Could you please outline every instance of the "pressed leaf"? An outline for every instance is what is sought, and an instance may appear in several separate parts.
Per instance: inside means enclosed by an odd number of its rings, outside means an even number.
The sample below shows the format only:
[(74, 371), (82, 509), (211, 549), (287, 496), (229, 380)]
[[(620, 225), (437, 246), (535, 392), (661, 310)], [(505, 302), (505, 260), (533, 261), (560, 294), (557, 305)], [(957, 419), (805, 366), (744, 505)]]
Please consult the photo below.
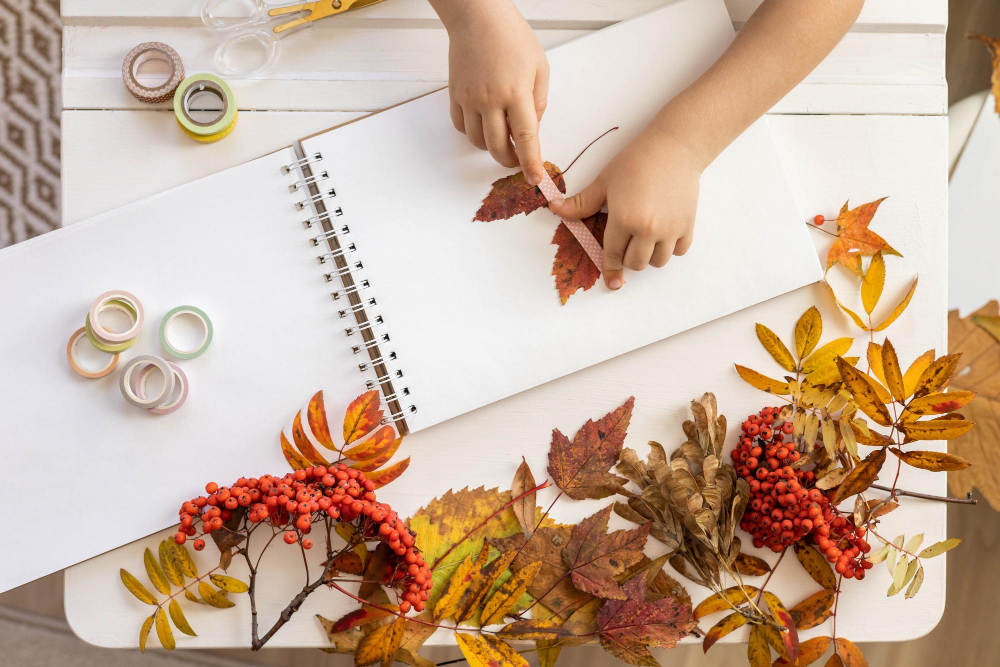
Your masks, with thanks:
[(481, 620), (483, 626), (491, 625), (502, 621), (503, 619), (525, 592), (543, 564), (541, 561), (537, 561), (521, 569), (504, 584), (490, 597), (482, 611)]
[(385, 609), (378, 608), (368, 605), (363, 606), (346, 614), (336, 621), (331, 621), (321, 616), (316, 615), (328, 634), (339, 634), (353, 629), (362, 627), (391, 615), (390, 608), (396, 610), (396, 606), (390, 606)]
[(515, 474), (511, 489), (511, 495), (515, 498), (521, 497), (513, 503), (512, 508), (526, 538), (530, 539), (534, 531), (536, 504), (536, 493), (533, 489), (537, 486), (535, 479), (524, 457), (522, 457), (522, 461)]
[(502, 585), (499, 580), (516, 556), (516, 552), (502, 553), (478, 572), (462, 601), (454, 617), (457, 622), (475, 622), (470, 620), (481, 612), (486, 595), (492, 590)]
[(355, 666), (359, 666), (381, 663), (382, 667), (389, 667), (395, 660), (396, 654), (402, 642), (406, 624), (406, 617), (397, 617), (395, 621), (376, 628), (362, 638), (358, 644), (354, 657)]
[(834, 300), (837, 306), (846, 314), (850, 317), (857, 327), (866, 332), (870, 331), (866, 323), (861, 319), (859, 315), (840, 301), (832, 287), (828, 282), (824, 281), (825, 284), (831, 296)]
[(794, 336), (797, 355), (799, 359), (804, 359), (814, 350), (820, 339), (822, 332), (822, 318), (817, 308), (814, 306), (808, 309), (800, 318), (796, 324)]
[(167, 650), (173, 650), (175, 647), (175, 640), (166, 613), (162, 607), (156, 610), (155, 615), (155, 626), (158, 638), (163, 648)]
[(936, 419), (927, 421), (910, 422), (899, 425), (906, 437), (906, 442), (929, 440), (949, 440), (957, 438), (965, 434), (975, 426), (975, 422), (956, 419)]
[(151, 605), (156, 605), (157, 601), (151, 592), (142, 585), (136, 577), (124, 569), (120, 569), (120, 576), (122, 581), (125, 586), (136, 598), (145, 603)]
[(886, 339), (882, 348), (882, 353), (883, 375), (886, 385), (892, 396), (897, 402), (902, 403), (905, 401), (905, 392), (903, 380), (903, 373), (893, 346), (890, 341)]
[(925, 547), (918, 555), (919, 558), (932, 558), (942, 554), (958, 546), (963, 541), (959, 538), (950, 538)]
[(867, 314), (871, 315), (877, 304), (884, 288), (886, 273), (885, 262), (881, 252), (879, 251), (873, 255), (868, 269), (865, 273), (861, 288), (861, 293), (863, 305)]
[(751, 627), (748, 643), (747, 656), (750, 667), (767, 667), (771, 664), (770, 655), (770, 648), (766, 638), (761, 631), (759, 625), (755, 625)]
[(380, 424), (383, 417), (383, 412), (380, 408), (379, 390), (372, 390), (359, 396), (350, 403), (345, 414), (343, 429), (344, 442), (345, 446), (363, 438), (371, 432)]
[(165, 595), (169, 595), (171, 592), (170, 584), (167, 578), (150, 549), (146, 548), (144, 554), (144, 563), (147, 574), (151, 582), (156, 590)]
[(839, 487), (832, 502), (837, 504), (844, 499), (863, 492), (871, 486), (877, 478), (886, 457), (885, 449), (877, 449), (864, 458), (847, 476), (844, 481)]
[[(497, 180), (493, 183), (490, 191), (472, 221), (488, 222), (508, 219), (521, 213), (528, 214), (547, 205), (547, 200), (538, 187), (528, 183), (523, 173), (520, 171)], [(559, 190), (566, 193), (566, 184), (562, 174), (562, 170), (551, 162), (545, 162), (544, 167)]]
[[(800, 644), (800, 648), (799, 655), (795, 663), (796, 667), (805, 667), (816, 662), (829, 648), (832, 643), (832, 638), (823, 636), (825, 637), (815, 637), (805, 641)], [(793, 664), (781, 658), (774, 663), (774, 667), (786, 667)]]
[(571, 635), (571, 633), (561, 625), (551, 620), (535, 619), (527, 619), (512, 622), (506, 625), (498, 632), (498, 636), (508, 639), (519, 640), (529, 640), (560, 639)]
[(720, 639), (746, 624), (747, 620), (742, 614), (735, 612), (725, 617), (718, 622), (707, 632), (703, 641), (703, 651), (706, 652)]
[(758, 372), (735, 363), (735, 368), (742, 379), (759, 390), (778, 395), (786, 395), (790, 393), (789, 384), (768, 377)]
[(914, 390), (914, 397), (920, 397), (941, 391), (948, 383), (957, 369), (960, 355), (949, 354), (941, 357), (932, 362), (920, 376)]
[(215, 590), (211, 585), (201, 580), (198, 584), (198, 591), (204, 601), (211, 606), (221, 609), (234, 607), (236, 604), (231, 601), (222, 593)]
[(564, 563), (569, 569), (573, 585), (579, 590), (604, 598), (625, 599), (625, 594), (615, 580), (615, 576), (641, 559), (651, 522), (630, 530), (619, 530), (608, 534), (607, 527), (612, 508), (608, 506), (582, 521), (573, 529), (570, 539), (562, 553)]
[(671, 648), (695, 626), (688, 606), (677, 602), (674, 598), (666, 597), (653, 601), (646, 601), (646, 577), (641, 575), (632, 578), (624, 584), (625, 600), (614, 599), (606, 600), (598, 613), (597, 626), (601, 645), (605, 650), (621, 660), (634, 665), (658, 665), (649, 651), (649, 647)]
[(815, 548), (800, 541), (793, 543), (793, 548), (797, 559), (805, 570), (821, 587), (831, 590), (836, 589), (836, 577), (830, 564)]
[(183, 574), (194, 579), (198, 576), (198, 570), (187, 548), (182, 545), (177, 544), (171, 540), (169, 543), (173, 553), (175, 562)]
[(189, 624), (177, 599), (171, 599), (168, 607), (169, 615), (175, 626), (183, 633), (189, 636), (197, 636)]
[(871, 256), (880, 251), (884, 254), (902, 256), (882, 238), (870, 230), (869, 226), (879, 206), (885, 199), (884, 197), (875, 201), (864, 204), (849, 210), (847, 202), (842, 208), (837, 218), (837, 236), (828, 253), (827, 262), (827, 271), (837, 263), (841, 263), (863, 279), (862, 256)]
[(239, 594), (247, 592), (249, 588), (247, 584), (240, 580), (229, 576), (214, 574), (210, 576), (211, 582), (219, 588), (231, 593)]
[(810, 596), (788, 611), (798, 631), (814, 628), (826, 621), (832, 614), (832, 609), (835, 599), (835, 591), (825, 588)]
[(835, 362), (836, 358), (844, 356), (849, 351), (854, 339), (847, 337), (842, 337), (829, 342), (824, 345), (810, 355), (803, 363), (802, 369), (803, 373), (809, 374), (827, 365)]
[(176, 560), (174, 552), (170, 545), (173, 542), (169, 540), (162, 540), (158, 548), (158, 555), (160, 567), (171, 584), (183, 587), (185, 582), (184, 577)]
[(924, 372), (934, 360), (936, 351), (932, 349), (925, 352), (914, 360), (904, 374), (904, 384), (905, 394), (907, 398), (913, 395), (918, 381)]
[(570, 497), (578, 500), (586, 498), (604, 498), (617, 492), (611, 487), (625, 480), (610, 473), (610, 469), (616, 463), (621, 452), (634, 405), (634, 397), (630, 397), (624, 404), (598, 421), (588, 420), (571, 441), (557, 429), (553, 430), (548, 460), (548, 471), (556, 485)]
[(879, 332), (883, 331), (889, 327), (905, 310), (914, 294), (918, 283), (918, 278), (915, 278), (909, 290), (903, 299), (878, 326), (875, 327), (874, 331)]
[(907, 406), (906, 411), (916, 415), (944, 414), (956, 411), (968, 404), (976, 397), (976, 393), (971, 391), (957, 390), (944, 393), (933, 393), (912, 400)]
[(307, 407), (307, 421), (313, 434), (321, 445), (330, 450), (336, 450), (337, 448), (333, 441), (324, 403), (324, 398), (323, 391), (319, 390), (312, 398)]
[(494, 654), (500, 656), (501, 659), (497, 667), (529, 667), (529, 662), (512, 647), (502, 640), (492, 635), (482, 635), (482, 638), (487, 646), (491, 649)]
[(858, 458), (858, 443), (854, 429), (850, 421), (847, 417), (842, 417), (839, 421), (839, 431), (843, 442), (848, 452), (854, 460)]
[(844, 638), (836, 638), (836, 644), (837, 650), (843, 662), (844, 667), (868, 667), (868, 664), (859, 648), (850, 641)]
[(838, 654), (834, 653), (830, 657), (825, 666), (826, 667), (844, 667), (844, 663)]
[(746, 576), (763, 576), (770, 572), (771, 568), (767, 562), (761, 558), (740, 552), (737, 555), (733, 563), (734, 569), (740, 574)]
[(461, 652), (471, 667), (518, 667), (521, 663), (512, 662), (505, 656), (499, 653), (497, 649), (486, 642), (483, 637), (464, 633), (456, 632), (455, 637)]
[(154, 614), (147, 618), (143, 623), (140, 629), (138, 642), (141, 653), (144, 653), (149, 633), (153, 625), (156, 615), (156, 611)]
[(185, 590), (184, 593), (186, 599), (194, 603), (201, 604), (206, 604), (204, 601), (197, 597), (194, 593), (189, 590)]
[[(557, 227), (551, 243), (558, 247), (553, 261), (552, 273), (561, 302), (564, 306), (569, 298), (580, 289), (588, 290), (594, 286), (600, 276), (601, 268), (596, 266), (580, 242), (565, 223), (561, 222)], [(604, 233), (608, 218), (607, 213), (599, 212), (580, 221), (593, 236), (602, 247), (604, 243)]]
[(346, 449), (342, 455), (353, 461), (366, 462), (380, 457), (393, 447), (396, 440), (396, 433), (391, 425), (386, 425), (375, 431), (371, 436), (353, 447)]
[(775, 621), (787, 630), (780, 633), (780, 637), (785, 650), (785, 654), (793, 661), (797, 658), (799, 650), (799, 645), (796, 627), (792, 618), (785, 606), (775, 594), (765, 590), (764, 593), (764, 599)]
[(756, 332), (758, 339), (775, 361), (786, 370), (793, 373), (796, 371), (796, 364), (795, 359), (792, 354), (776, 334), (762, 324), (756, 323)]
[(888, 426), (892, 424), (893, 420), (886, 407), (865, 375), (849, 365), (843, 358), (838, 358), (837, 363), (842, 377), (848, 390), (851, 394), (854, 401), (862, 411), (877, 423), (883, 426)]
[(734, 606), (740, 606), (749, 601), (748, 595), (755, 596), (760, 590), (750, 586), (739, 587), (735, 586), (726, 589), (720, 593), (714, 593), (697, 605), (693, 612), (693, 617), (697, 620), (711, 614), (726, 610), (732, 610)]
[(362, 462), (354, 462), (349, 466), (354, 469), (367, 474), (376, 471), (388, 462), (396, 452), (401, 444), (403, 438), (399, 437), (394, 439), (388, 448), (380, 455)]
[(966, 460), (956, 455), (933, 451), (903, 451), (897, 448), (890, 448), (892, 452), (905, 463), (917, 468), (938, 472), (962, 470), (970, 465)]
[(918, 568), (905, 593), (905, 599), (913, 598), (917, 593), (922, 585), (924, 578), (924, 569), (921, 564)]
[(298, 470), (310, 467), (309, 462), (295, 449), (287, 438), (283, 430), (280, 435), (280, 443), (282, 452), (284, 456), (293, 470)]
[(484, 542), (479, 553), (474, 559), (471, 553), (456, 570), (449, 580), (440, 598), (434, 608), (434, 617), (438, 619), (445, 619), (454, 616), (458, 610), (464, 596), (479, 574), (489, 561), (490, 547), (488, 543)]
[(376, 490), (390, 483), (398, 478), (408, 468), (410, 461), (410, 457), (408, 457), (386, 468), (366, 473), (366, 479), (374, 483)]
[(293, 421), (292, 430), (293, 442), (303, 457), (313, 465), (318, 465), (329, 466), (330, 464), (318, 451), (312, 444), (305, 432), (302, 423), (302, 411), (300, 410), (296, 415)]

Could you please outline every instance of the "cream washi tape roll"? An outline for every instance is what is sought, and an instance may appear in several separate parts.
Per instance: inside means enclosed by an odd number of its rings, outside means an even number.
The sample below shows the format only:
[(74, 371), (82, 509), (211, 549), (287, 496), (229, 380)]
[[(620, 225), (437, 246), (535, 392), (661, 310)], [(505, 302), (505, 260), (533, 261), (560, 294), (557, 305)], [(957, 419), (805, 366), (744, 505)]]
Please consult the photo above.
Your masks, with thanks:
[[(181, 83), (174, 96), (174, 111), (178, 123), (188, 136), (201, 143), (211, 143), (221, 140), (229, 134), (236, 124), (237, 112), (235, 97), (229, 85), (219, 77), (209, 74), (194, 74)], [(222, 108), (213, 119), (206, 121), (196, 120), (192, 115), (191, 109), (192, 99), (204, 93), (212, 95), (221, 100)]]
[[(160, 339), (162, 347), (175, 358), (187, 360), (196, 358), (205, 352), (213, 340), (214, 330), (211, 320), (205, 312), (195, 306), (185, 305), (174, 308), (168, 312), (161, 321), (160, 330)], [(203, 330), (203, 335), (201, 341), (195, 348), (186, 350), (179, 348), (170, 341), (170, 327), (177, 318), (184, 315), (189, 315), (199, 320)]]
[[(167, 361), (154, 355), (142, 355), (129, 361), (123, 369), (119, 378), (119, 387), (125, 399), (131, 404), (137, 407), (148, 409), (159, 407), (169, 401), (173, 393), (175, 381), (175, 375)], [(163, 377), (163, 387), (159, 395), (149, 398), (138, 394), (133, 383), (132, 378), (136, 371), (145, 367), (149, 364), (159, 370)]]
[[(124, 59), (122, 66), (122, 74), (123, 80), (130, 93), (138, 100), (145, 103), (156, 103), (165, 102), (172, 99), (185, 74), (183, 64), (178, 54), (173, 48), (166, 44), (158, 42), (144, 42), (133, 48)], [(153, 60), (159, 60), (169, 63), (170, 71), (167, 81), (156, 87), (147, 87), (137, 81), (137, 73), (140, 66), (144, 63)]]
[[(168, 397), (168, 402), (149, 410), (152, 414), (163, 415), (169, 414), (179, 409), (187, 400), (189, 393), (189, 384), (187, 376), (179, 366), (173, 362), (167, 361), (175, 376), (175, 392), (177, 398), (172, 400)], [(143, 367), (135, 381), (135, 389), (140, 399), (146, 399), (146, 379), (154, 367), (148, 364)]]
[(87, 338), (86, 328), (80, 327), (70, 338), (67, 347), (67, 357), (70, 365), (73, 370), (80, 375), (86, 378), (95, 379), (107, 376), (117, 367), (120, 356), (118, 353), (112, 353), (110, 360), (104, 368), (92, 371), (85, 368), (78, 358), (78, 354), (77, 347), (80, 341)]
[[(100, 295), (93, 303), (88, 315), (91, 327), (92, 337), (106, 344), (113, 345), (130, 341), (136, 338), (140, 333), (144, 319), (144, 312), (141, 302), (133, 295), (127, 292), (113, 290)], [(128, 305), (135, 314), (132, 325), (127, 331), (119, 333), (110, 331), (101, 326), (99, 317), (101, 312), (109, 308), (112, 301), (123, 302)]]
[[(139, 335), (123, 343), (109, 343), (104, 341), (99, 338), (93, 329), (89, 312), (86, 318), (84, 329), (91, 344), (99, 350), (109, 353), (118, 353), (126, 350), (133, 346)], [(111, 309), (122, 313), (129, 317), (133, 323), (137, 320), (138, 316), (137, 312), (130, 303), (116, 299), (111, 299), (101, 309), (101, 313)]]

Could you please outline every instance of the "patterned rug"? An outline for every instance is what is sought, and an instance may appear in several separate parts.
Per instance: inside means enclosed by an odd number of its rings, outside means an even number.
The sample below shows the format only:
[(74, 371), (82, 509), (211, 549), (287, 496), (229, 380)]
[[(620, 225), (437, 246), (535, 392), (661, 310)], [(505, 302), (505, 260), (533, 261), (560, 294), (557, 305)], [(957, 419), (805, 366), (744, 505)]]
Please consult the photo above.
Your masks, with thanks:
[(60, 221), (60, 123), (61, 21), (58, 0), (0, 0), (0, 248), (59, 227)]

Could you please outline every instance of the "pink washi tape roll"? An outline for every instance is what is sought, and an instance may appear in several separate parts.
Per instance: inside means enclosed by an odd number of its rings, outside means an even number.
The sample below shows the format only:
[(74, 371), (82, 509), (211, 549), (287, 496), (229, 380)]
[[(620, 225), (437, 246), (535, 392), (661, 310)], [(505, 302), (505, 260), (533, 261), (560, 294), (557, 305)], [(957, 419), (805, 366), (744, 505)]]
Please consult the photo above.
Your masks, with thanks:
[[(168, 364), (174, 375), (174, 394), (177, 398), (167, 398), (168, 402), (149, 410), (152, 414), (163, 415), (169, 414), (179, 409), (186, 401), (190, 391), (188, 378), (178, 364), (167, 360)], [(148, 401), (145, 383), (147, 376), (155, 367), (151, 364), (147, 364), (140, 372), (135, 381), (136, 392), (140, 399)]]
[[(144, 319), (144, 311), (141, 303), (133, 294), (119, 290), (113, 290), (100, 295), (92, 304), (89, 314), (89, 319), (93, 335), (102, 342), (114, 344), (130, 341), (138, 336), (141, 330)], [(100, 325), (100, 314), (111, 301), (118, 301), (126, 303), (134, 309), (136, 316), (131, 326), (127, 331), (119, 333), (113, 332)]]
[[(138, 45), (129, 52), (122, 63), (122, 74), (123, 80), (130, 93), (138, 100), (145, 103), (159, 103), (171, 100), (185, 75), (184, 67), (177, 52), (171, 46), (158, 42), (146, 42)], [(159, 60), (168, 63), (170, 70), (167, 80), (158, 86), (152, 87), (143, 86), (137, 79), (137, 71), (142, 64), (152, 60)]]
[[(603, 250), (596, 238), (586, 226), (581, 221), (561, 220), (580, 243), (586, 253), (600, 271), (603, 266)], [(538, 188), (549, 202), (557, 198), (563, 198), (562, 194), (547, 172), (543, 172), (544, 176)]]

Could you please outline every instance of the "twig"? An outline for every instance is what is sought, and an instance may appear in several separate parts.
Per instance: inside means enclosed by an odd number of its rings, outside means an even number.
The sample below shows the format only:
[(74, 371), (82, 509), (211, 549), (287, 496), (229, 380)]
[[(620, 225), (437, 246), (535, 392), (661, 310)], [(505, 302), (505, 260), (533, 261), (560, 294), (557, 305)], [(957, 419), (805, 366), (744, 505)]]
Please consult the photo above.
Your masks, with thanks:
[(566, 169), (562, 171), (562, 174), (565, 174), (586, 151), (598, 141), (605, 136), (611, 132), (620, 129), (616, 126), (608, 130), (588, 144), (574, 159)]
[(879, 490), (890, 493), (891, 496), (904, 496), (917, 498), (934, 501), (957, 504), (977, 505), (978, 499), (974, 498), (970, 491), (965, 498), (958, 498), (947, 496), (940, 496), (909, 491), (902, 489), (894, 489), (873, 483), (870, 488)]

